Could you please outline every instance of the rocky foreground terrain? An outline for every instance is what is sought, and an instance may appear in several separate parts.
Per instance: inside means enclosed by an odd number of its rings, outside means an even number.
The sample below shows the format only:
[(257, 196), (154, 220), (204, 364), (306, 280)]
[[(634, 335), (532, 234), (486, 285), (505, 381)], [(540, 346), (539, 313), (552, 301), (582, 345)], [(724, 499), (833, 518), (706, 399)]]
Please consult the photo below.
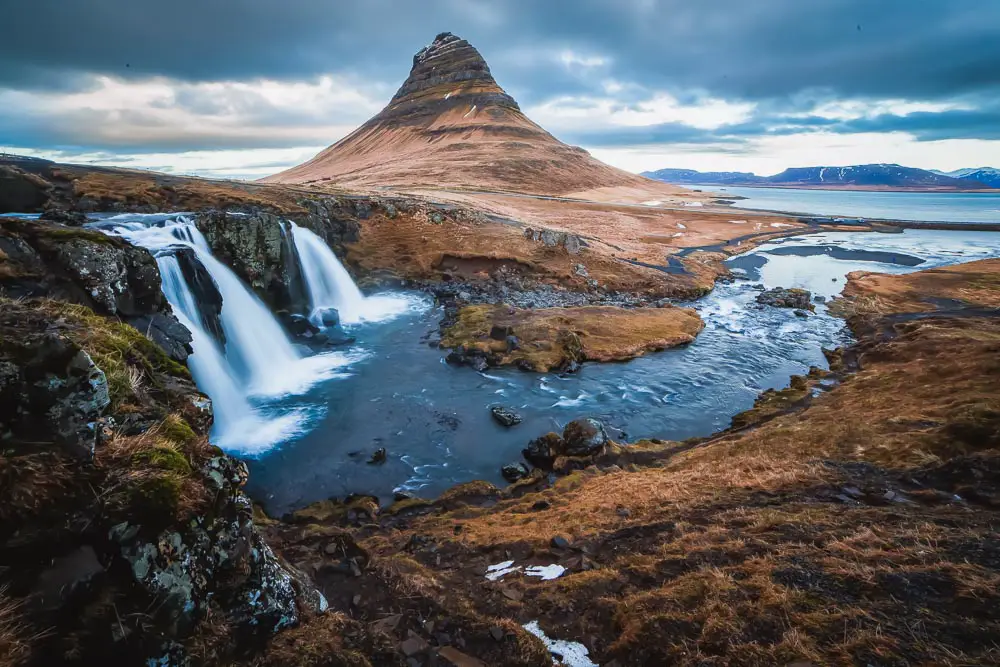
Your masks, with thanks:
[[(211, 409), (183, 367), (186, 345), (161, 297), (149, 255), (91, 231), (43, 221), (5, 220), (0, 231), (0, 358), (2, 453), (0, 467), (0, 663), (12, 664), (478, 665), (547, 665), (550, 650), (524, 626), (534, 621), (552, 639), (574, 638), (597, 664), (985, 664), (996, 662), (996, 582), (1000, 548), (995, 536), (1000, 422), (997, 314), (1000, 262), (993, 260), (904, 276), (854, 275), (839, 308), (860, 339), (858, 345), (831, 355), (833, 374), (817, 371), (779, 392), (768, 392), (724, 434), (683, 443), (646, 441), (623, 446), (610, 441), (599, 424), (583, 422), (525, 445), (535, 471), (504, 490), (482, 482), (462, 485), (433, 500), (404, 498), (385, 509), (369, 497), (330, 500), (281, 518), (266, 517), (241, 491), (246, 469), (206, 442)], [(225, 224), (205, 215), (204, 228), (226, 239)], [(488, 580), (489, 567), (509, 562), (507, 573)]]

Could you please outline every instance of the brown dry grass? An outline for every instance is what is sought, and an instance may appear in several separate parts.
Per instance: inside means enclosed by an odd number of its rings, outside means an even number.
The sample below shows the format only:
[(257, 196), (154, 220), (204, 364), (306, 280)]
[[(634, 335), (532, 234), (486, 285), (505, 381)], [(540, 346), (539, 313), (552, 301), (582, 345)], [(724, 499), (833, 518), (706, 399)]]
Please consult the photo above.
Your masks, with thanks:
[(851, 273), (844, 291), (848, 314), (877, 315), (925, 312), (940, 309), (941, 300), (948, 302), (959, 302), (968, 306), (983, 308), (1000, 308), (1000, 260), (990, 259), (942, 268), (932, 269), (899, 276), (862, 272)]
[(43, 635), (34, 632), (22, 621), (24, 602), (7, 598), (6, 591), (0, 588), (0, 665), (7, 667), (15, 667), (26, 663), (31, 654), (31, 644)]
[[(459, 311), (456, 323), (444, 331), (441, 347), (475, 349), (496, 356), (500, 365), (517, 364), (529, 366), (534, 371), (545, 372), (571, 361), (623, 361), (651, 352), (690, 343), (704, 325), (695, 310), (675, 307), (628, 309), (601, 306), (528, 310), (512, 308), (501, 304), (466, 306)], [(508, 351), (506, 341), (489, 338), (493, 326), (512, 331), (520, 343), (517, 349)]]
[[(986, 665), (1000, 661), (996, 637), (1000, 630), (1000, 543), (996, 539), (996, 508), (1000, 506), (1000, 320), (967, 316), (892, 321), (883, 316), (906, 306), (879, 278), (877, 294), (857, 293), (852, 314), (874, 322), (852, 354), (862, 368), (832, 390), (806, 401), (810, 386), (805, 382), (759, 407), (754, 426), (699, 443), (643, 443), (641, 455), (617, 457), (624, 469), (614, 466), (616, 448), (593, 467), (567, 475), (541, 491), (509, 495), (492, 506), (464, 506), (409, 519), (401, 535), (372, 537), (364, 545), (375, 552), (390, 550), (416, 533), (429, 543), (448, 544), (445, 559), (417, 549), (412, 557), (420, 563), (439, 562), (435, 572), (449, 590), (461, 590), (483, 613), (539, 619), (550, 635), (585, 641), (596, 659), (626, 665), (677, 664), (681, 665), (868, 664)], [(518, 579), (484, 587), (481, 568), (505, 558), (567, 565), (572, 572), (552, 583)], [(965, 303), (990, 304), (990, 283), (976, 266), (962, 268)], [(553, 535), (567, 536), (573, 546), (569, 552), (551, 549)], [(988, 293), (970, 299), (969, 284)], [(954, 284), (938, 294), (954, 294)]]

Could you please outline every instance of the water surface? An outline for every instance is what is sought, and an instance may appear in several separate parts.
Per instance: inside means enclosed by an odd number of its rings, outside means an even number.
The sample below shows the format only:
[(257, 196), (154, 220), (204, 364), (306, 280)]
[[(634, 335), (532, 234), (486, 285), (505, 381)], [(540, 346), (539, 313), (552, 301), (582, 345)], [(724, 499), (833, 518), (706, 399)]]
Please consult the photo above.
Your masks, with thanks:
[(993, 193), (874, 192), (783, 188), (760, 188), (708, 185), (700, 187), (707, 191), (718, 192), (720, 196), (736, 195), (748, 198), (734, 202), (733, 207), (768, 210), (810, 215), (881, 219), (922, 222), (1000, 223), (1000, 191)]
[[(1000, 255), (1000, 233), (908, 230), (901, 234), (823, 233), (774, 241), (731, 262), (748, 279), (722, 286), (695, 304), (707, 326), (693, 344), (623, 363), (585, 364), (577, 375), (534, 374), (512, 369), (494, 369), (484, 373), (443, 363), (444, 351), (428, 346), (442, 313), (429, 304), (387, 323), (362, 325), (352, 329), (364, 358), (349, 367), (343, 377), (315, 385), (307, 394), (289, 399), (286, 408), (325, 404), (327, 410), (307, 434), (251, 460), (250, 491), (277, 514), (316, 500), (353, 493), (373, 493), (388, 499), (394, 490), (408, 490), (430, 498), (458, 482), (482, 478), (502, 485), (499, 466), (520, 459), (520, 451), (528, 440), (580, 416), (595, 416), (610, 426), (616, 438), (658, 437), (671, 440), (706, 435), (727, 426), (733, 415), (752, 406), (760, 391), (787, 386), (790, 375), (805, 373), (811, 365), (826, 367), (821, 348), (838, 346), (850, 340), (841, 320), (828, 315), (820, 303), (816, 315), (803, 319), (786, 309), (756, 308), (754, 284), (804, 288), (829, 298), (841, 292), (848, 271), (869, 270), (898, 273)], [(512, 407), (525, 417), (522, 424), (506, 430), (492, 420), (488, 408), (496, 403)], [(367, 460), (379, 446), (388, 449), (388, 461), (383, 465), (368, 465)]]

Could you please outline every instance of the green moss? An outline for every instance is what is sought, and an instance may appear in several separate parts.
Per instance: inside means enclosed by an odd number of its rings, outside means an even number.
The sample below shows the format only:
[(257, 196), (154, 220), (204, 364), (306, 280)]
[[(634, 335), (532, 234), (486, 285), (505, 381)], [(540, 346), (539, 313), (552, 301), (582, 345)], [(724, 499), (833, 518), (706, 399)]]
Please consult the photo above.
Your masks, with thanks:
[(411, 510), (427, 508), (432, 506), (432, 502), (419, 498), (409, 498), (403, 500), (397, 501), (383, 511), (382, 514), (389, 515), (396, 515)]
[(85, 306), (52, 301), (46, 303), (46, 307), (53, 316), (77, 320), (80, 327), (66, 332), (74, 341), (88, 352), (107, 377), (112, 404), (117, 408), (134, 397), (143, 382), (158, 383), (153, 374), (159, 373), (187, 379), (192, 378), (187, 368), (172, 359), (158, 346), (133, 327), (115, 319), (99, 316)]
[(103, 233), (89, 229), (56, 227), (47, 225), (36, 225), (33, 230), (39, 237), (56, 240), (67, 240), (80, 239), (90, 242), (113, 246), (121, 242), (113, 237)]
[(129, 506), (130, 512), (146, 521), (161, 519), (171, 519), (176, 513), (181, 498), (183, 483), (182, 478), (174, 472), (166, 472), (153, 476), (147, 477), (136, 483), (131, 489)]
[(170, 446), (158, 445), (150, 449), (139, 452), (133, 455), (133, 462), (142, 463), (161, 470), (169, 471), (184, 475), (190, 474), (192, 469), (189, 462), (182, 453)]
[(179, 445), (186, 445), (191, 444), (197, 440), (198, 436), (186, 421), (182, 417), (172, 414), (167, 416), (161, 424), (159, 429), (161, 434), (168, 440)]

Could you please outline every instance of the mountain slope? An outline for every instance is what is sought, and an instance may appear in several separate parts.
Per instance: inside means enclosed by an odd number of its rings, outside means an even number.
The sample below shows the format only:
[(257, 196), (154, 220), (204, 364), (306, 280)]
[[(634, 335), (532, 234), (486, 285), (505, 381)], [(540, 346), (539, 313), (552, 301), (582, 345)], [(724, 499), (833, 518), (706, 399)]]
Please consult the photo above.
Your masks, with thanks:
[(741, 185), (762, 182), (764, 178), (748, 172), (700, 172), (695, 170), (666, 168), (654, 171), (644, 172), (641, 175), (654, 179), (676, 184), (726, 184)]
[(593, 158), (583, 149), (563, 144), (523, 114), (516, 101), (496, 83), (484, 58), (466, 41), (444, 32), (414, 56), (412, 72), (386, 107), (379, 114), (308, 162), (263, 180), (267, 182), (300, 184), (328, 181), (341, 186), (374, 187), (386, 186), (451, 187), (491, 190), (506, 190), (535, 194), (563, 194), (602, 187), (654, 185), (644, 178), (612, 167)]
[(982, 167), (978, 168), (966, 168), (960, 169), (950, 172), (934, 172), (944, 175), (959, 179), (976, 181), (994, 188), (1000, 188), (1000, 169), (989, 167)]
[(949, 174), (907, 167), (895, 164), (870, 164), (839, 167), (812, 167), (790, 168), (776, 175), (764, 177), (742, 172), (699, 172), (691, 170), (667, 169), (644, 173), (643, 175), (670, 183), (685, 184), (708, 184), (787, 187), (805, 187), (839, 189), (900, 190), (946, 190), (950, 191), (977, 190), (1000, 186), (1000, 171), (987, 168), (976, 170), (962, 170)]

